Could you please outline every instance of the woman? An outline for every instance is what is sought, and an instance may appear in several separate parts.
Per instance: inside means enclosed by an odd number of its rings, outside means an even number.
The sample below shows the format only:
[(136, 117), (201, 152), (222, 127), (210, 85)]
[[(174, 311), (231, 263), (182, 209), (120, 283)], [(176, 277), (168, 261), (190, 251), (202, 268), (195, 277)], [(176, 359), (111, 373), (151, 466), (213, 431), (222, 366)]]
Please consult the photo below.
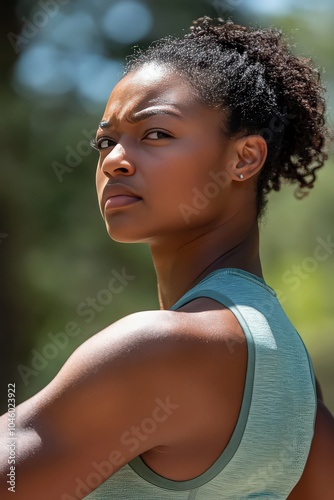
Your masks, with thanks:
[[(81, 498), (96, 499), (248, 499), (252, 498), (329, 500), (334, 497), (334, 420), (317, 394), (312, 366), (302, 341), (281, 308), (273, 290), (263, 280), (259, 252), (258, 222), (266, 205), (266, 194), (286, 181), (297, 183), (302, 192), (314, 186), (316, 170), (325, 162), (324, 98), (317, 74), (304, 59), (291, 55), (278, 30), (249, 28), (203, 18), (195, 22), (189, 34), (180, 39), (167, 38), (131, 59), (125, 75), (112, 92), (93, 144), (100, 153), (96, 176), (99, 205), (111, 239), (122, 242), (143, 242), (149, 244), (158, 280), (160, 310), (131, 314), (91, 338), (76, 350), (52, 382), (42, 391), (18, 407), (16, 423), (17, 443), (16, 499), (48, 500)], [(8, 473), (7, 454), (1, 463), (4, 476)], [(10, 498), (6, 485), (1, 485), (2, 498)], [(6, 415), (1, 422), (6, 431)]]

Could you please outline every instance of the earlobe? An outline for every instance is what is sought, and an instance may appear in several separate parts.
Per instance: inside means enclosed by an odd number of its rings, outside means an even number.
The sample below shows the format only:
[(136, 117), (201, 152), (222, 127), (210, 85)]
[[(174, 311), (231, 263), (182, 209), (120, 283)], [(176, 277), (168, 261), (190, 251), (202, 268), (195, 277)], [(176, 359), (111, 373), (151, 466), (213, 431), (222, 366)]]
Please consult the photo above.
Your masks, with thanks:
[(267, 157), (267, 144), (263, 137), (256, 135), (252, 135), (243, 138), (239, 140), (237, 145), (238, 161), (235, 167), (235, 172), (236, 180), (245, 180), (257, 174), (261, 169)]

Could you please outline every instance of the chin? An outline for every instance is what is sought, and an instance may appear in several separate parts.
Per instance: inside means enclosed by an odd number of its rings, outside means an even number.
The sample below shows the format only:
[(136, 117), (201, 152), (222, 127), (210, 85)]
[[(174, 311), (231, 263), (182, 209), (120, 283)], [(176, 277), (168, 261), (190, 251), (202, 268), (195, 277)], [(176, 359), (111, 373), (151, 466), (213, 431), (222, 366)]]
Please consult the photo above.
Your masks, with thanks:
[(148, 241), (148, 237), (144, 235), (140, 228), (136, 227), (125, 227), (124, 225), (120, 226), (106, 224), (106, 228), (109, 236), (112, 240), (121, 243), (143, 243)]

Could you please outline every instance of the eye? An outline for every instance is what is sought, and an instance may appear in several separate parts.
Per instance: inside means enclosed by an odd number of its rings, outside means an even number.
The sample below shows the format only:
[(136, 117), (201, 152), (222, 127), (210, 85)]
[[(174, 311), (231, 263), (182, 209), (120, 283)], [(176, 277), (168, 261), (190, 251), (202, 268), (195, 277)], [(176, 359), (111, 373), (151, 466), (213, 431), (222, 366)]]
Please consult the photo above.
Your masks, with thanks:
[(91, 147), (99, 151), (107, 149), (115, 146), (116, 144), (117, 143), (113, 140), (105, 137), (103, 137), (99, 139), (93, 139), (90, 143)]
[(171, 135), (165, 132), (161, 131), (150, 131), (145, 137), (145, 139), (156, 140), (169, 138), (173, 137)]

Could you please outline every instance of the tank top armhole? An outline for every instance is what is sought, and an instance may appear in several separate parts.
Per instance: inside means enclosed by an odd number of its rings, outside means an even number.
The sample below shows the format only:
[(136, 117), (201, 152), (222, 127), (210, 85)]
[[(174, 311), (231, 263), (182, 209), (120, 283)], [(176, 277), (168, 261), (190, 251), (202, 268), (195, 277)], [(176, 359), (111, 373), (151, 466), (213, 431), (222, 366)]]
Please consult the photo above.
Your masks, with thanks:
[(176, 310), (194, 299), (204, 297), (215, 300), (229, 309), (234, 315), (238, 321), (244, 333), (247, 344), (247, 367), (243, 398), (237, 422), (232, 435), (227, 445), (224, 450), (214, 463), (203, 473), (190, 480), (177, 481), (169, 479), (158, 474), (146, 465), (140, 456), (136, 457), (127, 464), (141, 477), (152, 484), (162, 488), (173, 490), (184, 491), (202, 486), (207, 483), (219, 474), (231, 460), (236, 452), (240, 444), (247, 424), (251, 403), (253, 390), (255, 367), (255, 346), (253, 338), (245, 320), (237, 306), (225, 295), (217, 291), (210, 289), (202, 289), (200, 290), (187, 292), (183, 297), (172, 306), (171, 310)]

